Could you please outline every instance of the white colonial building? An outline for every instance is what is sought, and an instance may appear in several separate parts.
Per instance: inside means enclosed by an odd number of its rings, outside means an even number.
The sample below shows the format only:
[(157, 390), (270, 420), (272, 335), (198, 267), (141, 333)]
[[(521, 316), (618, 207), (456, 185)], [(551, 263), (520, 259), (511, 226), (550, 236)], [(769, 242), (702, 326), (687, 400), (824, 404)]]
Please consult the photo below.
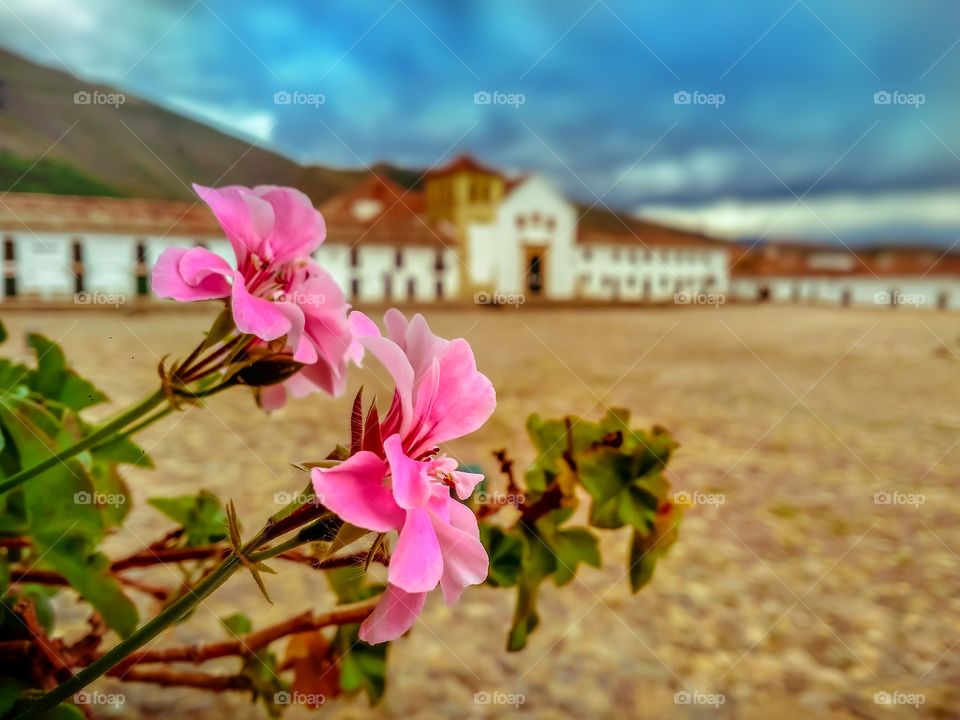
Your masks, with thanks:
[[(774, 244), (753, 250), (594, 207), (584, 208), (566, 199), (545, 177), (527, 176), (510, 178), (463, 155), (446, 166), (428, 173), (416, 187), (408, 189), (377, 173), (318, 206), (327, 221), (327, 240), (315, 254), (354, 303), (422, 303), (456, 300), (489, 304), (519, 302), (697, 302), (696, 297), (821, 302), (842, 305), (883, 303), (947, 309), (960, 309), (960, 258), (935, 251), (895, 249), (859, 252), (822, 246)], [(117, 297), (149, 299), (149, 271), (166, 247), (203, 245), (232, 261), (231, 249), (215, 219), (202, 203), (10, 193), (0, 197), (0, 234), (2, 240), (0, 300), (46, 299), (96, 303)]]
[[(357, 186), (319, 205), (328, 225), (327, 239), (316, 255), (353, 302), (430, 302), (457, 299), (491, 303), (505, 297), (523, 296), (524, 301), (665, 301), (678, 292), (725, 292), (729, 245), (699, 235), (678, 231), (611, 212), (578, 208), (541, 176), (510, 178), (464, 155), (425, 176), (419, 188), (407, 189), (383, 176), (372, 174)], [(150, 269), (165, 247), (201, 244), (231, 260), (230, 247), (213, 217), (201, 203), (11, 193), (0, 198), (0, 232), (3, 238), (1, 299), (54, 299), (96, 302), (99, 295), (148, 298)]]
[(743, 301), (810, 303), (838, 305), (909, 307), (921, 309), (960, 310), (960, 256), (936, 249), (896, 247), (851, 250), (821, 245), (778, 243), (743, 252), (733, 260), (730, 287), (732, 297)]

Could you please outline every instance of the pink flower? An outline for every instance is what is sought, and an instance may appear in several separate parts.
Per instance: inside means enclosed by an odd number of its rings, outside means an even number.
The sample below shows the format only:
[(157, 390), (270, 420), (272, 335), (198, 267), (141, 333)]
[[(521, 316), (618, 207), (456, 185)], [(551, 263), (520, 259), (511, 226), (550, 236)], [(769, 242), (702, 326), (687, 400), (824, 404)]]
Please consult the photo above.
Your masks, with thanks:
[(348, 305), (333, 278), (309, 257), (325, 238), (325, 222), (308, 198), (296, 189), (271, 186), (208, 188), (194, 184), (194, 189), (215, 215), (230, 242), (236, 258), (236, 268), (207, 248), (169, 248), (162, 253), (152, 273), (152, 287), (157, 296), (182, 301), (228, 298), (237, 330), (267, 343), (283, 338), (294, 360), (307, 367), (282, 385), (270, 386), (263, 392), (263, 403), (269, 410), (282, 405), (288, 393), (298, 397), (320, 389), (336, 395), (344, 389), (346, 366), (353, 340), (347, 320)]
[(413, 625), (428, 593), (439, 585), (448, 604), (455, 602), (466, 587), (486, 579), (488, 564), (474, 513), (450, 494), (462, 500), (468, 498), (483, 475), (457, 471), (458, 462), (439, 453), (436, 445), (476, 430), (489, 418), (495, 406), (495, 392), (489, 380), (477, 371), (472, 349), (464, 339), (450, 341), (434, 336), (420, 314), (408, 322), (399, 311), (390, 310), (384, 318), (388, 336), (383, 338), (373, 322), (356, 312), (351, 315), (350, 323), (361, 345), (385, 365), (397, 386), (392, 405), (379, 429), (383, 441), (359, 452), (333, 469), (313, 469), (313, 486), (325, 505), (347, 522), (377, 532), (400, 531), (388, 569), (388, 588), (374, 612), (361, 626), (360, 638), (372, 644), (397, 638)]

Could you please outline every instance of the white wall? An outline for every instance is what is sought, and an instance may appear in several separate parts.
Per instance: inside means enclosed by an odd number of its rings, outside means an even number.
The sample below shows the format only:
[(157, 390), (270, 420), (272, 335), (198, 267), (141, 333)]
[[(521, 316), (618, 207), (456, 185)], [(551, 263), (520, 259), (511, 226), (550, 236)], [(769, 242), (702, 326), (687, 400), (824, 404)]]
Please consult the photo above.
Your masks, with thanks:
[(577, 249), (578, 264), (577, 279), (578, 296), (586, 299), (667, 301), (677, 292), (726, 293), (729, 285), (728, 272), (729, 260), (727, 249), (706, 247), (685, 249), (668, 248), (652, 246), (645, 247), (638, 245), (584, 245)]
[[(490, 224), (470, 226), (468, 263), (471, 284), (490, 293), (523, 294), (528, 292), (525, 246), (544, 248), (543, 263), (545, 280), (544, 295), (552, 299), (565, 299), (573, 297), (575, 285), (575, 246), (577, 214), (575, 208), (543, 178), (531, 176), (514, 188), (499, 206), (495, 221)], [(518, 224), (518, 216), (524, 220), (522, 226)]]
[[(408, 301), (409, 282), (413, 281), (413, 302), (437, 302), (437, 281), (442, 284), (442, 300), (454, 299), (458, 291), (459, 262), (453, 249), (424, 246), (408, 246), (400, 248), (382, 245), (357, 245), (357, 266), (351, 266), (351, 247), (347, 244), (326, 242), (315, 253), (316, 260), (330, 272), (349, 300), (367, 302)], [(442, 259), (443, 268), (438, 271), (436, 267), (438, 251)], [(358, 282), (359, 295), (353, 298), (354, 279)], [(401, 252), (401, 264), (397, 266), (397, 250)], [(389, 284), (390, 296), (386, 296)]]
[(860, 277), (850, 278), (812, 277), (768, 277), (764, 278), (740, 277), (731, 282), (731, 293), (735, 299), (750, 301), (758, 300), (762, 288), (767, 287), (770, 292), (770, 300), (777, 302), (799, 302), (838, 305), (843, 303), (845, 293), (849, 293), (850, 304), (860, 306), (886, 307), (891, 305), (894, 298), (898, 307), (931, 310), (939, 309), (942, 296), (946, 298), (946, 309), (960, 310), (960, 278), (913, 278), (909, 277), (889, 278)]
[(133, 295), (136, 291), (136, 241), (129, 237), (114, 235), (101, 235), (93, 236), (87, 235), (80, 238), (83, 250), (83, 283), (85, 292), (110, 294)]
[(47, 233), (3, 233), (4, 238), (12, 237), (15, 249), (15, 258), (13, 265), (17, 282), (17, 295), (29, 295), (50, 298), (71, 296), (74, 292), (74, 275), (72, 267), (72, 241), (69, 235)]
[[(15, 259), (12, 263), (18, 296), (52, 299), (67, 299), (73, 297), (77, 287), (75, 274), (78, 269), (82, 270), (84, 292), (131, 296), (136, 293), (137, 261), (137, 244), (143, 242), (145, 246), (147, 272), (152, 268), (164, 248), (175, 246), (189, 247), (201, 242), (225, 257), (233, 258), (229, 245), (225, 239), (146, 236), (110, 234), (5, 232), (0, 235), (14, 239)], [(74, 263), (73, 246), (78, 240), (82, 248), (82, 265)], [(0, 274), (6, 275), (8, 268), (0, 254)], [(5, 289), (0, 282), (0, 294)]]

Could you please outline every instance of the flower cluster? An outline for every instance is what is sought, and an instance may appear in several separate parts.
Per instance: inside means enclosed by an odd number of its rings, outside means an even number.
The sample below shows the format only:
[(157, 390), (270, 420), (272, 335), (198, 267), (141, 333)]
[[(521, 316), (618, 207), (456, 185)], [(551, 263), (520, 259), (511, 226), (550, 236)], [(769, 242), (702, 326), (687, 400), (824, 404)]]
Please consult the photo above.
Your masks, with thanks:
[(347, 363), (356, 354), (347, 320), (348, 306), (335, 280), (310, 257), (326, 238), (325, 221), (306, 196), (295, 189), (270, 186), (209, 188), (193, 185), (197, 193), (210, 208), (223, 229), (235, 256), (235, 267), (206, 247), (165, 249), (153, 270), (152, 289), (159, 297), (188, 301), (228, 298), (236, 329), (255, 338), (255, 343), (263, 346), (281, 341), (294, 362), (303, 364), (303, 369), (284, 383), (264, 388), (261, 401), (267, 410), (282, 407), (288, 394), (298, 398), (319, 390), (338, 396), (345, 388)]
[(446, 340), (433, 334), (421, 314), (408, 320), (395, 308), (384, 315), (385, 335), (368, 316), (350, 310), (332, 277), (310, 257), (325, 238), (325, 222), (306, 196), (293, 189), (268, 186), (213, 189), (194, 186), (219, 221), (234, 251), (236, 267), (206, 248), (170, 248), (161, 255), (153, 272), (153, 290), (160, 296), (182, 301), (227, 299), (237, 329), (263, 346), (280, 347), (304, 367), (283, 383), (264, 388), (260, 400), (268, 410), (282, 406), (288, 394), (298, 398), (320, 389), (335, 395), (344, 391), (348, 361), (360, 364), (366, 352), (383, 364), (396, 385), (392, 403), (383, 418), (365, 433), (363, 448), (335, 468), (312, 470), (313, 486), (327, 507), (346, 522), (374, 532), (399, 532), (389, 566), (387, 590), (374, 613), (361, 626), (360, 637), (371, 644), (391, 640), (406, 632), (418, 617), (428, 593), (439, 585), (447, 602), (455, 602), (467, 586), (485, 581), (488, 562), (474, 513), (460, 501), (468, 499), (483, 476), (459, 471), (457, 461), (440, 453), (438, 445), (478, 430), (492, 414), (497, 400), (490, 380), (478, 371), (471, 347), (464, 339)]
[(490, 379), (478, 372), (471, 348), (464, 339), (449, 341), (433, 335), (421, 314), (408, 321), (395, 309), (385, 313), (386, 337), (382, 336), (374, 323), (357, 311), (349, 319), (359, 343), (382, 363), (393, 378), (396, 388), (391, 406), (366, 447), (335, 468), (312, 470), (313, 486), (325, 505), (346, 521), (377, 532), (399, 531), (399, 537), (389, 565), (387, 589), (375, 612), (361, 625), (360, 638), (373, 644), (398, 637), (413, 625), (423, 606), (426, 594), (439, 584), (448, 603), (456, 601), (466, 586), (483, 582), (487, 574), (488, 558), (479, 538), (478, 524), (474, 513), (457, 500), (469, 498), (482, 475), (458, 471), (458, 462), (439, 453), (438, 445), (473, 432), (486, 422), (497, 403)]

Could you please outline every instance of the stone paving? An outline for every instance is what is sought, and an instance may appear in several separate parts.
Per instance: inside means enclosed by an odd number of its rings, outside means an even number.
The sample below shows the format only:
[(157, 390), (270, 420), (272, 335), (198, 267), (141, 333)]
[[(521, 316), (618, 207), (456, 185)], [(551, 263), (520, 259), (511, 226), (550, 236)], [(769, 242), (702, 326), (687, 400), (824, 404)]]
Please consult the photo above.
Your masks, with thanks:
[[(371, 712), (363, 700), (331, 702), (320, 710), (328, 718), (528, 717), (533, 718), (944, 718), (960, 716), (960, 496), (960, 319), (956, 314), (805, 307), (728, 306), (718, 310), (697, 308), (551, 311), (533, 308), (428, 312), (440, 334), (467, 336), (499, 391), (498, 411), (486, 428), (449, 448), (460, 459), (494, 469), (488, 450), (507, 445), (521, 462), (530, 458), (522, 429), (527, 413), (599, 415), (605, 404), (629, 407), (640, 425), (660, 422), (682, 442), (673, 469), (674, 485), (693, 500), (678, 541), (648, 589), (631, 597), (623, 574), (627, 537), (609, 532), (603, 540), (605, 568), (584, 570), (569, 587), (544, 587), (540, 624), (525, 652), (508, 655), (503, 649), (514, 597), (507, 591), (472, 589), (454, 609), (433, 597), (414, 633), (392, 645), (387, 698)], [(263, 421), (243, 391), (216, 398), (208, 408), (175, 415), (141, 437), (158, 462), (158, 471), (128, 473), (137, 501), (129, 528), (108, 542), (111, 553), (131, 550), (168, 526), (143, 500), (147, 497), (195, 492), (201, 486), (234, 500), (251, 529), (279, 490), (297, 490), (303, 482), (288, 462), (319, 457), (344, 436), (349, 399), (301, 401)], [(142, 314), (103, 312), (3, 313), (14, 346), (23, 330), (36, 329), (61, 341), (80, 370), (95, 379), (117, 403), (133, 401), (152, 380), (159, 355), (185, 352), (213, 316), (195, 312)], [(248, 577), (238, 576), (165, 641), (220, 637), (217, 618), (242, 609), (262, 625), (331, 601), (321, 578), (305, 569), (284, 567), (281, 575), (268, 578), (275, 606), (267, 605)], [(264, 717), (246, 699), (104, 681), (101, 689), (126, 693), (126, 707), (96, 709), (98, 717)], [(352, 386), (387, 392), (383, 374), (372, 367), (356, 373)], [(520, 705), (474, 703), (477, 692), (524, 697)], [(309, 717), (298, 708), (285, 717)]]

